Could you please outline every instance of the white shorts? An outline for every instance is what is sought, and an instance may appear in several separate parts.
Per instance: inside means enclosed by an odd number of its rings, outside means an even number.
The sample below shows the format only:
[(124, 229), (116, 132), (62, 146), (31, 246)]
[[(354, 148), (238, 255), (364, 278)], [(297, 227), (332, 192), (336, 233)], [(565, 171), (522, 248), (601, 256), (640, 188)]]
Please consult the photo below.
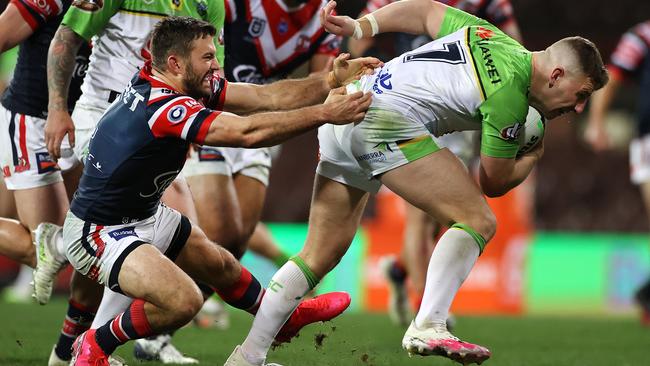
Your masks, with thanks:
[(69, 211), (67, 215), (63, 229), (63, 238), (66, 249), (66, 256), (75, 269), (81, 273), (116, 292), (122, 293), (118, 283), (118, 277), (123, 261), (134, 249), (145, 243), (153, 245), (172, 260), (176, 258), (185, 244), (191, 232), (191, 225), (188, 219), (175, 210), (161, 204), (155, 215), (147, 219), (134, 223), (118, 225), (104, 226), (81, 220)]
[[(61, 168), (68, 169), (75, 165), (74, 158), (59, 159), (58, 164), (53, 161), (47, 151), (44, 137), (45, 119), (12, 112), (0, 105), (0, 162), (6, 186), (10, 190), (18, 190), (34, 188), (53, 184), (62, 181)], [(66, 148), (67, 144), (63, 144), (63, 148)]]
[(241, 174), (258, 180), (268, 187), (270, 170), (272, 163), (272, 156), (269, 148), (250, 149), (223, 147), (196, 146), (191, 152), (182, 172), (184, 176), (189, 177), (201, 175), (210, 175), (212, 174), (232, 176), (237, 174)]
[(630, 174), (632, 183), (639, 185), (650, 181), (650, 135), (646, 135), (641, 137), (633, 139), (630, 145), (629, 157), (630, 159)]
[(103, 115), (106, 109), (102, 107), (77, 102), (71, 117), (75, 125), (75, 145), (73, 149), (75, 158), (78, 162), (83, 162), (87, 154), (90, 140), (95, 130), (97, 124)]
[(378, 175), (428, 155), (440, 149), (434, 138), (422, 123), (408, 119), (403, 113), (387, 108), (374, 107), (369, 109), (364, 120), (358, 124), (337, 125), (327, 124), (320, 127), (318, 131), (320, 161), (317, 168), (317, 173), (331, 179), (375, 194), (381, 186), (381, 182), (377, 179)]

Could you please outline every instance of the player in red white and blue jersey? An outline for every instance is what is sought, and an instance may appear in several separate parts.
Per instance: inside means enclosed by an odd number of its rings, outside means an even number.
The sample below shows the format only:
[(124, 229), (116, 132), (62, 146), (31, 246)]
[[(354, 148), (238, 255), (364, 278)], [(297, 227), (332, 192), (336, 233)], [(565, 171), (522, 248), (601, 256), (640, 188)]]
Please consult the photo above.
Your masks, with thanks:
[[(202, 231), (177, 211), (160, 204), (160, 196), (182, 168), (190, 143), (223, 146), (257, 147), (276, 143), (328, 122), (342, 124), (361, 120), (370, 102), (370, 95), (359, 93), (344, 96), (340, 89), (329, 95), (325, 105), (305, 106), (323, 101), (332, 87), (378, 62), (373, 60), (348, 63), (348, 69), (300, 80), (280, 82), (265, 86), (227, 82), (214, 75), (218, 71), (213, 40), (216, 30), (210, 23), (187, 17), (167, 17), (154, 26), (151, 43), (152, 61), (141, 70), (101, 118), (91, 139), (82, 177), (63, 228), (63, 235), (69, 261), (80, 273), (134, 300), (128, 309), (98, 328), (83, 333), (75, 342), (71, 365), (108, 365), (108, 356), (120, 345), (131, 339), (143, 338), (176, 328), (190, 321), (203, 304), (202, 294), (194, 281), (211, 286), (232, 306), (255, 313), (264, 291), (257, 280), (227, 251), (211, 242)], [(306, 324), (336, 316), (349, 305), (349, 297), (342, 293), (311, 300), (303, 314), (288, 320), (285, 330), (294, 331)], [(249, 113), (261, 110), (288, 110), (248, 115), (243, 118), (222, 109)]]
[[(48, 99), (46, 61), (49, 44), (67, 9), (72, 3), (68, 0), (12, 0), (0, 16), (0, 53), (19, 44), (18, 58), (13, 77), (2, 97), (0, 109), (0, 164), (7, 189), (12, 190), (21, 222), (0, 218), (0, 252), (16, 260), (33, 267), (38, 266), (34, 277), (35, 285), (49, 294), (52, 288), (52, 276), (43, 276), (43, 271), (55, 273), (66, 262), (60, 248), (48, 248), (37, 257), (29, 230), (35, 231), (35, 241), (40, 242), (53, 234), (50, 226), (44, 226), (37, 230), (37, 226), (44, 221), (62, 224), (69, 204), (60, 169), (72, 168), (72, 164), (64, 158), (58, 164), (52, 160), (47, 151), (44, 140), (44, 127), (47, 114)], [(88, 63), (90, 48), (86, 42), (81, 48), (75, 60), (75, 72), (70, 85), (67, 108), (71, 111), (80, 93), (80, 88)]]
[[(640, 186), (647, 212), (650, 213), (650, 153), (650, 100), (647, 96), (650, 91), (650, 19), (636, 25), (623, 34), (612, 55), (608, 69), (610, 76), (610, 81), (602, 90), (595, 93), (592, 99), (586, 133), (586, 138), (595, 150), (599, 151), (610, 147), (611, 143), (605, 127), (605, 118), (612, 102), (622, 85), (627, 82), (637, 83), (639, 87), (639, 97), (637, 101), (637, 135), (630, 145), (630, 157), (631, 181), (635, 184)], [(644, 324), (650, 325), (650, 278), (637, 292), (635, 297), (642, 310), (642, 320)]]

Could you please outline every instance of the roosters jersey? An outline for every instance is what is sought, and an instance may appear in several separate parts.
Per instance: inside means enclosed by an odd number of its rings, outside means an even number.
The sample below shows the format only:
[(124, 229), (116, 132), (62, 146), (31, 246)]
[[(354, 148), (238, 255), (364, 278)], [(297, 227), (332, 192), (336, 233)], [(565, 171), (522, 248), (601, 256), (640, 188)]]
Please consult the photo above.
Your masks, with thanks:
[[(71, 205), (71, 211), (80, 219), (102, 225), (113, 225), (139, 221), (155, 215), (161, 195), (182, 169), (190, 143), (203, 144), (211, 124), (221, 112), (204, 107), (200, 102), (186, 95), (181, 94), (152, 75), (148, 64), (135, 76), (126, 88), (100, 119), (95, 132), (90, 141), (88, 157), (84, 163), (84, 171), (77, 191)], [(215, 84), (213, 100), (217, 101), (214, 107), (220, 109), (224, 99), (227, 86), (225, 79), (220, 79)]]
[(639, 84), (640, 89), (639, 92), (640, 97), (638, 101), (638, 129), (639, 137), (650, 133), (650, 98), (647, 97), (650, 92), (650, 19), (635, 26), (623, 35), (611, 57), (611, 63), (608, 67), (609, 71), (623, 79), (635, 79)]
[[(48, 96), (46, 66), (49, 46), (66, 10), (71, 4), (71, 0), (12, 0), (11, 3), (16, 6), (20, 14), (33, 30), (32, 35), (20, 44), (17, 63), (14, 72), (13, 78), (2, 98), (2, 105), (13, 112), (45, 119), (47, 115)], [(80, 94), (80, 86), (83, 80), (88, 64), (88, 58), (90, 54), (90, 48), (88, 44), (83, 44), (75, 60), (75, 66), (68, 97), (68, 108), (71, 112)]]
[(341, 37), (327, 33), (321, 25), (318, 15), (319, 10), (326, 4), (328, 0), (310, 0), (295, 9), (290, 9), (280, 0), (226, 0), (226, 18), (224, 28), (224, 35), (226, 46), (225, 73), (227, 80), (260, 84), (284, 78), (296, 68), (316, 54), (338, 55)]

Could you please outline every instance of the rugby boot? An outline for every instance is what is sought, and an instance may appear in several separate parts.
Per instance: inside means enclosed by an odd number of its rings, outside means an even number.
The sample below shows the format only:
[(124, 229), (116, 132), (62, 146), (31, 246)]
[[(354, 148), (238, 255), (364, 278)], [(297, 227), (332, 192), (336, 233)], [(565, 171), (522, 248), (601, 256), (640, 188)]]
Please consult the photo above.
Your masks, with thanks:
[(240, 345), (238, 344), (223, 366), (283, 366), (276, 363), (268, 363), (254, 364), (248, 361), (242, 354)]
[(435, 355), (445, 357), (464, 365), (475, 363), (479, 365), (490, 357), (491, 353), (487, 348), (477, 345), (461, 341), (450, 333), (447, 329), (444, 323), (421, 329), (417, 328), (413, 320), (403, 338), (402, 343), (403, 348), (408, 352), (409, 356), (415, 354), (423, 356)]
[(33, 287), (33, 296), (39, 304), (44, 305), (48, 303), (52, 293), (54, 281), (58, 273), (67, 263), (64, 253), (57, 253), (56, 246), (56, 240), (60, 240), (59, 236), (61, 235), (62, 227), (49, 223), (40, 223), (34, 232), (34, 242), (36, 249), (37, 264), (34, 270)]
[(79, 336), (73, 344), (73, 349), (72, 358), (70, 362), (70, 366), (110, 366), (109, 358), (97, 343), (95, 338), (96, 330), (94, 329), (90, 329)]
[(290, 342), (292, 338), (298, 336), (299, 331), (305, 326), (312, 323), (328, 321), (339, 315), (349, 307), (351, 300), (350, 295), (345, 292), (333, 292), (321, 295), (302, 301), (275, 337), (274, 345)]
[(199, 360), (183, 355), (171, 342), (172, 336), (168, 334), (162, 334), (157, 336), (143, 339), (136, 339), (134, 347), (134, 357), (139, 360), (151, 361), (154, 360), (159, 361), (164, 364), (198, 364)]

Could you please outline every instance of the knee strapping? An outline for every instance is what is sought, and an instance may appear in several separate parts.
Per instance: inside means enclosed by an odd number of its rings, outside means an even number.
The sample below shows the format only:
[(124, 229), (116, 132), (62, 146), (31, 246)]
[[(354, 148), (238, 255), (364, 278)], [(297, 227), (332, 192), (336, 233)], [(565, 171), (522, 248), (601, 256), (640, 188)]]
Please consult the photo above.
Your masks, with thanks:
[(463, 230), (466, 232), (474, 239), (478, 246), (481, 255), (487, 243), (487, 242), (483, 237), (483, 236), (467, 225), (460, 223), (456, 223), (451, 226), (451, 228), (455, 228)]

